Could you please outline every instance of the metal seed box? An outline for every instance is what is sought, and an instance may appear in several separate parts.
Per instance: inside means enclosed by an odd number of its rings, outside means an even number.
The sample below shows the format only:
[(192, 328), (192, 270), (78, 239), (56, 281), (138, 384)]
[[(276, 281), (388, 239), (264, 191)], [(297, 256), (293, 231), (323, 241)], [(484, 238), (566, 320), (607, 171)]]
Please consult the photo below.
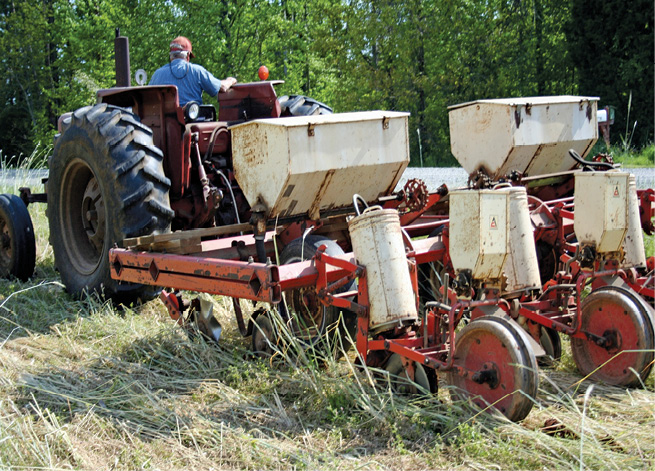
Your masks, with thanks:
[(606, 172), (581, 172), (576, 174), (574, 194), (575, 201), (574, 222), (574, 230), (579, 243), (583, 245), (590, 244), (596, 247), (598, 253), (616, 252), (620, 250), (628, 227), (629, 195), (628, 191), (630, 174), (625, 172), (608, 171)]
[(452, 153), (464, 169), (470, 174), (481, 169), (492, 178), (497, 179), (515, 170), (531, 176), (549, 174), (569, 170), (575, 166), (575, 162), (568, 154), (568, 149), (575, 149), (583, 158), (598, 139), (597, 97), (559, 96), (481, 100), (448, 107)]
[(352, 205), (353, 194), (357, 193), (369, 202), (392, 192), (409, 162), (408, 129), (408, 113), (381, 111), (363, 112), (256, 120), (231, 127), (233, 158), (235, 176), (249, 203), (253, 206), (258, 198), (268, 209), (268, 218), (293, 216), (306, 214), (313, 219), (318, 218), (320, 211)]

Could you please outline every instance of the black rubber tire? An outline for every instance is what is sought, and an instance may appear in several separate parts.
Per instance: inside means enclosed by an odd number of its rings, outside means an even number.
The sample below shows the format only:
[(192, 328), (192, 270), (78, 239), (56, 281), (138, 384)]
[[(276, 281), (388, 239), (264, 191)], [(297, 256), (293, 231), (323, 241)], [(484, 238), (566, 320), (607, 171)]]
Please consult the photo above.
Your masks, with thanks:
[(153, 144), (152, 131), (141, 123), (137, 116), (124, 109), (105, 104), (75, 110), (56, 142), (49, 166), (49, 179), (47, 184), (50, 237), (57, 269), (68, 292), (79, 299), (85, 292), (95, 292), (118, 303), (127, 303), (150, 297), (158, 291), (149, 286), (118, 282), (111, 279), (108, 252), (116, 243), (120, 247), (124, 238), (169, 232), (174, 213), (170, 207), (169, 196), (170, 180), (164, 176), (163, 153)]
[(562, 353), (561, 339), (559, 335), (558, 331), (541, 325), (540, 332), (540, 337), (539, 342), (546, 353), (545, 355), (537, 358), (538, 365), (543, 368), (554, 368), (561, 359)]
[(1, 194), (0, 199), (0, 275), (4, 278), (15, 277), (23, 281), (27, 280), (34, 274), (36, 255), (36, 246), (33, 225), (27, 208), (23, 202), (18, 196), (10, 194)]
[(554, 248), (550, 245), (542, 241), (537, 241), (536, 246), (536, 250), (541, 283), (544, 284), (548, 281), (554, 278), (558, 267), (557, 256)]
[(269, 313), (263, 313), (256, 318), (253, 322), (253, 331), (251, 341), (251, 349), (255, 356), (262, 358), (269, 358), (274, 354), (277, 347), (278, 337), (274, 326), (274, 322), (271, 318)]
[[(357, 323), (357, 315), (351, 311), (342, 310), (334, 306), (327, 307), (320, 304), (312, 287), (285, 292), (286, 304), (285, 309), (300, 319), (296, 324), (301, 324), (303, 329), (315, 324), (315, 329), (308, 338), (302, 338), (306, 342), (322, 351), (324, 346), (329, 345), (337, 355), (340, 351), (339, 345), (335, 345), (337, 336), (329, 333), (335, 334), (338, 330), (341, 337), (344, 350), (348, 350), (351, 346), (348, 336), (355, 342)], [(308, 235), (307, 237), (295, 239), (284, 248), (280, 255), (280, 265), (311, 259), (322, 245), (326, 245), (326, 255), (341, 255), (345, 253), (337, 243), (323, 236)], [(295, 305), (302, 305), (298, 299), (304, 295), (309, 296), (310, 301), (301, 308)], [(342, 288), (339, 292), (349, 291), (355, 289), (355, 281)], [(309, 317), (299, 315), (308, 304), (310, 308)], [(334, 328), (338, 325), (338, 329)]]
[(307, 116), (333, 114), (333, 109), (323, 103), (311, 98), (301, 95), (292, 95), (278, 98), (281, 108), (281, 116)]

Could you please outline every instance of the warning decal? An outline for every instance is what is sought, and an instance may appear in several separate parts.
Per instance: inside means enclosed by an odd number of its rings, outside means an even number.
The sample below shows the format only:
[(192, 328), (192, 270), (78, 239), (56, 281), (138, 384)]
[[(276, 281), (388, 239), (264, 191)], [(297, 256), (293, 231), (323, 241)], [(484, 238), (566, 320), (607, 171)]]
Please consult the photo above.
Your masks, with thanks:
[(490, 228), (493, 229), (497, 229), (497, 224), (496, 217), (492, 215), (490, 223)]
[(614, 191), (613, 196), (615, 197), (619, 197), (619, 189), (618, 185), (616, 185)]

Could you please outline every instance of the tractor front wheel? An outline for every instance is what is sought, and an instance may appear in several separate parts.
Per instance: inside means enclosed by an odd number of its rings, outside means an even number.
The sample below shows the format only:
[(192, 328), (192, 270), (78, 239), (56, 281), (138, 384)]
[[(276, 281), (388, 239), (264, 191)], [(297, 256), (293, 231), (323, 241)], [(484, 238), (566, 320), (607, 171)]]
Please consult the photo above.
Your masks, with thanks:
[(33, 226), (29, 213), (24, 203), (17, 195), (3, 194), (0, 197), (0, 276), (5, 277), (14, 276), (25, 281), (33, 275), (35, 267), (36, 249), (35, 238)]
[(307, 116), (332, 114), (333, 110), (323, 103), (309, 97), (301, 95), (291, 95), (278, 98), (281, 108), (281, 116), (285, 117), (290, 116)]

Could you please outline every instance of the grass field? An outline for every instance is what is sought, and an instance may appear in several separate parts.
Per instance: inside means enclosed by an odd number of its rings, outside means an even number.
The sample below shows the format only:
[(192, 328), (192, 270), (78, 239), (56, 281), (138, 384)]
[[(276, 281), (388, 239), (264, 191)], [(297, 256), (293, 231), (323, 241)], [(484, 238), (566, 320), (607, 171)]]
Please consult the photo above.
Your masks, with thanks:
[(619, 145), (614, 145), (609, 150), (601, 138), (599, 139), (589, 155), (594, 155), (598, 153), (607, 153), (611, 155), (615, 163), (619, 163), (626, 168), (644, 167), (651, 168), (655, 167), (655, 144), (648, 145), (638, 150), (632, 149), (626, 149)]
[(31, 205), (30, 209), (38, 239), (36, 276), (28, 283), (0, 280), (0, 469), (161, 470), (196, 469), (341, 469), (345, 470), (410, 469), (653, 469), (655, 465), (655, 388), (652, 374), (643, 388), (629, 390), (581, 381), (568, 351), (554, 369), (540, 371), (541, 386), (531, 413), (520, 425), (473, 409), (463, 402), (452, 402), (443, 383), (437, 396), (412, 398), (394, 396), (384, 382), (374, 381), (370, 372), (355, 368), (352, 354), (340, 361), (319, 362), (292, 342), (270, 360), (254, 359), (248, 352), (248, 340), (240, 338), (226, 299), (214, 298), (215, 307), (225, 332), (220, 346), (189, 338), (169, 317), (159, 300), (120, 310), (93, 298), (77, 302), (66, 295), (55, 271), (43, 205)]

